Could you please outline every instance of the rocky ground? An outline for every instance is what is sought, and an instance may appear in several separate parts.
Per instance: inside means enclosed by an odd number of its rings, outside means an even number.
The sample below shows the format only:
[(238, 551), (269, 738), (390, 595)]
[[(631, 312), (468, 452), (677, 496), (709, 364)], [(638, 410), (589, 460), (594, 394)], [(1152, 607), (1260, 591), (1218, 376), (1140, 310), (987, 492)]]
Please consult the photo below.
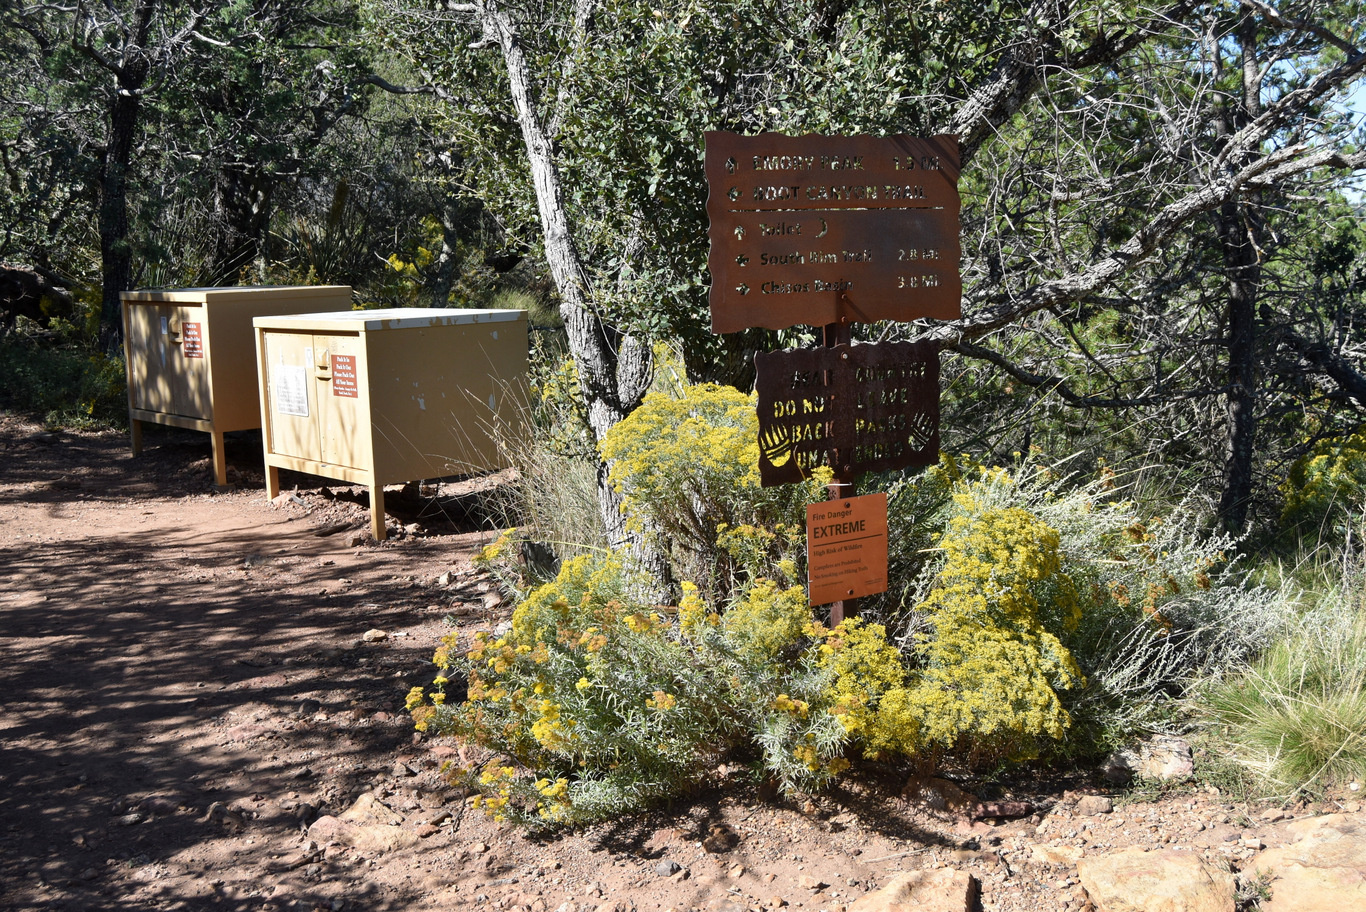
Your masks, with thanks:
[(949, 904), (913, 908), (1119, 911), (1106, 882), (1139, 896), (1133, 875), (1106, 873), (1102, 860), (1138, 858), (1149, 870), (1168, 857), (1204, 866), (1225, 909), (1274, 896), (1282, 874), (1259, 874), (1264, 862), (1294, 867), (1294, 846), (1313, 845), (1321, 858), (1340, 849), (1366, 885), (1361, 806), (1349, 789), (1309, 804), (1246, 803), (1197, 780), (1179, 788), (1116, 790), (1096, 771), (1048, 773), (988, 783), (911, 780), (892, 768), (862, 767), (827, 796), (787, 801), (756, 788), (743, 770), (720, 769), (709, 789), (671, 808), (573, 833), (535, 838), (490, 822), (439, 774), (458, 746), (417, 736), (401, 707), (409, 686), (429, 683), (433, 647), (454, 626), (466, 636), (505, 620), (507, 611), (467, 561), (490, 536), (487, 480), (390, 494), (394, 538), (382, 544), (368, 538), (364, 490), (288, 475), (281, 499), (265, 501), (257, 436), (229, 437), (235, 490), (214, 491), (206, 435), (149, 428), (145, 455), (131, 458), (121, 435), (50, 432), (12, 416), (0, 416), (0, 795), (0, 908), (11, 910), (194, 909), (255, 910), (595, 910), (891, 909), (888, 884)]

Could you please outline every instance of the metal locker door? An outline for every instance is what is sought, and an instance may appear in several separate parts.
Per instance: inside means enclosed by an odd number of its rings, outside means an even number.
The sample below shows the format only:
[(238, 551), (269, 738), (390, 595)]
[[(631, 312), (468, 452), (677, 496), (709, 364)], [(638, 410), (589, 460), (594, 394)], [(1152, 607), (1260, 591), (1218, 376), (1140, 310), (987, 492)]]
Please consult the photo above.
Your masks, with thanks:
[(209, 326), (205, 319), (206, 308), (194, 306), (171, 307), (166, 337), (174, 348), (167, 359), (176, 414), (210, 420), (213, 416), (208, 372), (209, 356)]
[(166, 414), (205, 419), (210, 417), (205, 327), (202, 308), (127, 302), (128, 314), (130, 373), (133, 385), (132, 400), (134, 408)]
[(265, 331), (263, 338), (267, 414), (262, 417), (267, 451), (276, 454), (317, 461), (321, 459), (321, 452), (318, 407), (314, 376), (315, 371), (314, 340), (312, 334), (277, 331)]
[(360, 336), (353, 334), (314, 336), (315, 386), (319, 407), (318, 425), (321, 437), (322, 462), (368, 471), (372, 468), (369, 443), (368, 386)]

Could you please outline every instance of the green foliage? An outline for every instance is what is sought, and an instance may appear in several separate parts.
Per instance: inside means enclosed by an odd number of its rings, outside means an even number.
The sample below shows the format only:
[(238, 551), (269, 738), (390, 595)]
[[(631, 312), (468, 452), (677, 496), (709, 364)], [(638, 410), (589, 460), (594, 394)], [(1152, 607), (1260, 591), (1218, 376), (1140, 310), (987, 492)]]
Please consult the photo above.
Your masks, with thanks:
[(823, 498), (829, 470), (820, 469), (804, 484), (761, 488), (758, 467), (756, 397), (714, 384), (682, 385), (677, 394), (649, 393), (641, 406), (604, 435), (600, 449), (612, 482), (623, 494), (629, 523), (656, 536), (671, 553), (679, 576), (697, 580), (713, 598), (736, 582), (737, 570), (752, 580), (760, 576), (795, 578), (806, 503)]
[(126, 374), (122, 357), (109, 357), (82, 344), (40, 344), (19, 335), (0, 339), (0, 406), (29, 414), (40, 415), (49, 426), (102, 428), (126, 426), (127, 418)]
[[(815, 0), (798, 0), (778, 8), (751, 0), (661, 5), (612, 0), (597, 7), (586, 34), (574, 3), (554, 2), (518, 6), (519, 45), (528, 58), (553, 138), (575, 243), (589, 269), (595, 304), (613, 326), (681, 344), (693, 378), (721, 379), (733, 340), (706, 331), (707, 259), (702, 139), (707, 130), (849, 133), (932, 132), (947, 122), (945, 83), (958, 88), (992, 69), (991, 42), (1033, 27), (1024, 9), (956, 3), (930, 7), (855, 2), (834, 10)], [(519, 128), (506, 112), (507, 78), (500, 55), (472, 47), (464, 29), (455, 35), (447, 17), (407, 22), (379, 16), (375, 30), (441, 84), (450, 101), (445, 110), (451, 137), (468, 152), (464, 182), (515, 236), (534, 248), (541, 244), (539, 219)]]
[(551, 453), (587, 460), (596, 456), (577, 367), (575, 360), (548, 349), (538, 341), (538, 357), (533, 359), (531, 389), (534, 404), (533, 421), (539, 436), (539, 444)]

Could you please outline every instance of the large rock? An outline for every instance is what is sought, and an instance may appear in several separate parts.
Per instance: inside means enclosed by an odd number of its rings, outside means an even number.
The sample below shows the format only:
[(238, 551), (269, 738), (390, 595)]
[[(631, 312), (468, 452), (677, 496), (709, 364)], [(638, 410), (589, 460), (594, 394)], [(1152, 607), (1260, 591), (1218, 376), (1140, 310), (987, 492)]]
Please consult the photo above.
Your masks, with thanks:
[(1140, 848), (1130, 848), (1078, 861), (1077, 868), (1080, 881), (1099, 912), (1235, 912), (1235, 879), (1232, 874), (1213, 869), (1194, 853), (1172, 850), (1147, 852)]
[(1136, 775), (1142, 778), (1160, 781), (1185, 780), (1193, 774), (1193, 759), (1190, 745), (1182, 739), (1159, 735), (1137, 746), (1116, 751), (1107, 758), (1103, 770), (1107, 778), (1116, 783), (1124, 783)]
[(377, 824), (392, 826), (399, 826), (403, 821), (403, 817), (382, 803), (372, 793), (365, 793), (358, 797), (351, 807), (339, 815), (342, 820), (362, 825)]
[(977, 881), (969, 874), (948, 868), (934, 870), (905, 872), (899, 875), (882, 888), (859, 899), (848, 907), (848, 912), (965, 912), (976, 908), (978, 889)]
[(418, 831), (382, 824), (357, 824), (331, 816), (321, 816), (308, 829), (309, 838), (321, 844), (331, 843), (345, 845), (370, 853), (383, 853), (413, 846), (422, 841)]
[(1366, 908), (1366, 820), (1360, 815), (1337, 814), (1296, 821), (1288, 826), (1287, 831), (1298, 840), (1289, 846), (1265, 850), (1244, 868), (1245, 874), (1269, 877), (1270, 899), (1261, 903), (1262, 912), (1342, 912)]
[(309, 838), (322, 844), (335, 843), (374, 853), (381, 853), (418, 845), (421, 839), (421, 833), (401, 827), (404, 818), (377, 800), (374, 795), (367, 793), (360, 796), (354, 804), (340, 815), (319, 817), (308, 829)]
[(1078, 799), (1075, 809), (1076, 813), (1081, 816), (1094, 816), (1113, 813), (1113, 801), (1108, 797), (1096, 795), (1084, 795)]
[(926, 809), (956, 815), (966, 814), (980, 804), (978, 799), (952, 782), (941, 778), (916, 776), (909, 779), (902, 790), (902, 798), (908, 802)]

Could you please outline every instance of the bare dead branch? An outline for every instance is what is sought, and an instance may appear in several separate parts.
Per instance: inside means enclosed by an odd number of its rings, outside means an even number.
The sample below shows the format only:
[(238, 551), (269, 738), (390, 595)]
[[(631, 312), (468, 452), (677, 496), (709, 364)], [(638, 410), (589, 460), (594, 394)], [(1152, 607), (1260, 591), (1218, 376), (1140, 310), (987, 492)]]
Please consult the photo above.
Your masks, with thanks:
[(967, 341), (960, 341), (947, 346), (949, 350), (992, 364), (1019, 382), (1031, 387), (1042, 389), (1046, 392), (1055, 393), (1071, 404), (1080, 408), (1120, 409), (1169, 404), (1177, 401), (1208, 397), (1222, 392), (1222, 388), (1204, 388), (1180, 391), (1165, 391), (1161, 393), (1134, 397), (1110, 397), (1079, 394), (1061, 377), (1029, 371), (998, 353), (982, 346)]
[(1321, 39), (1326, 43), (1342, 51), (1350, 58), (1360, 55), (1364, 52), (1345, 39), (1316, 23), (1294, 17), (1287, 17), (1269, 4), (1256, 0), (1238, 0), (1241, 4), (1258, 12), (1270, 22), (1281, 27), (1309, 33)]
[(388, 93), (398, 95), (437, 95), (436, 89), (432, 85), (410, 86), (395, 85), (377, 74), (370, 73), (364, 77), (363, 82), (376, 86)]

